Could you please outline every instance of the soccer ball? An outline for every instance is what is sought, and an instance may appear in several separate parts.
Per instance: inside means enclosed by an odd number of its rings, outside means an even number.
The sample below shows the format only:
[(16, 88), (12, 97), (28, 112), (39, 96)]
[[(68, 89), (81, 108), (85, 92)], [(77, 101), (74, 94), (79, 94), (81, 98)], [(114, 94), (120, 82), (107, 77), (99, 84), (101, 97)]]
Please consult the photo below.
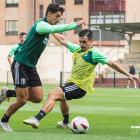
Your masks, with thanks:
[(86, 118), (82, 117), (79, 116), (79, 117), (74, 118), (71, 122), (71, 126), (70, 126), (73, 133), (77, 134), (81, 134), (86, 133), (89, 128), (89, 124)]

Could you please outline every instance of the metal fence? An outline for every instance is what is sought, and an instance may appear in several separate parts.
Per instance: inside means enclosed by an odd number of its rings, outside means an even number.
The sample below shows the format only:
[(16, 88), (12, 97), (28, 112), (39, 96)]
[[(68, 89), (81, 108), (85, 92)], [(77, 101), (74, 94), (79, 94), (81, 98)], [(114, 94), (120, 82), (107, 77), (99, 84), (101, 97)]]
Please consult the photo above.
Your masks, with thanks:
[[(106, 87), (111, 88), (109, 87), (116, 88), (126, 88), (128, 83), (128, 79), (129, 79), (128, 77), (118, 72), (106, 72), (108, 73), (100, 74), (99, 75), (99, 76), (95, 78), (94, 84), (93, 87)], [(67, 82), (70, 77), (70, 72), (62, 72), (61, 70), (60, 75), (60, 85), (62, 85)], [(140, 88), (140, 84), (137, 79), (136, 81), (135, 79), (137, 88)], [(134, 84), (132, 80), (130, 82), (130, 88), (134, 88)], [(136, 73), (136, 75), (139, 79), (140, 77), (140, 73)]]

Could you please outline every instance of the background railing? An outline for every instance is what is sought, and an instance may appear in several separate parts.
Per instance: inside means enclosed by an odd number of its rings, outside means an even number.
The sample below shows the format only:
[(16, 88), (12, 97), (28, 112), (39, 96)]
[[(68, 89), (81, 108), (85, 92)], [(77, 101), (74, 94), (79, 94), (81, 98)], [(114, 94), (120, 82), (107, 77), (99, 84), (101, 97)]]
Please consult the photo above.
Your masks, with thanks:
[[(108, 58), (112, 59), (113, 57), (117, 55), (117, 59), (116, 57), (117, 61), (120, 57), (120, 53), (124, 54), (124, 52), (122, 52), (120, 51), (120, 47), (118, 47), (123, 45), (118, 44), (111, 49), (105, 54)], [(103, 65), (97, 64), (100, 66), (97, 66), (96, 70), (95, 68), (95, 74), (98, 75), (101, 71), (100, 70)], [(127, 48), (126, 47), (126, 52), (125, 53), (128, 53), (129, 49)], [(115, 48), (116, 50), (114, 50)], [(117, 48), (118, 49), (116, 49), (116, 48)]]

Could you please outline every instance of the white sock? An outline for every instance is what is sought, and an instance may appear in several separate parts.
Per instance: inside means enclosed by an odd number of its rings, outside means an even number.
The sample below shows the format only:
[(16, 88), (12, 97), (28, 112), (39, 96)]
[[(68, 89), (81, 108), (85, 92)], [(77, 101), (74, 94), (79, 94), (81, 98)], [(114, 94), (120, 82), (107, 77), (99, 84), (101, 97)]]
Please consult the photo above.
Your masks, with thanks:
[(129, 88), (129, 86), (126, 87)]
[(138, 88), (136, 86), (133, 88)]

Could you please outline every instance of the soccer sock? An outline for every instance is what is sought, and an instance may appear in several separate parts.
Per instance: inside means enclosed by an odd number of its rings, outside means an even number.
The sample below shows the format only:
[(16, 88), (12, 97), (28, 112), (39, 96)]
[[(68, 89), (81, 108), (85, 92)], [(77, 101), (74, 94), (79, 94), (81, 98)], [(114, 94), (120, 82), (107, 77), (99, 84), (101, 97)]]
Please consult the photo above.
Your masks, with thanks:
[(129, 86), (126, 87), (129, 88)]
[(1, 120), (1, 122), (8, 122), (10, 117), (8, 117), (5, 113), (3, 117)]
[(15, 90), (8, 90), (6, 94), (8, 98), (9, 97), (16, 97), (16, 93)]
[(46, 114), (43, 110), (39, 110), (41, 111), (35, 116), (36, 119), (40, 121)]
[(69, 123), (69, 114), (65, 115), (63, 115), (63, 123), (65, 124)]

